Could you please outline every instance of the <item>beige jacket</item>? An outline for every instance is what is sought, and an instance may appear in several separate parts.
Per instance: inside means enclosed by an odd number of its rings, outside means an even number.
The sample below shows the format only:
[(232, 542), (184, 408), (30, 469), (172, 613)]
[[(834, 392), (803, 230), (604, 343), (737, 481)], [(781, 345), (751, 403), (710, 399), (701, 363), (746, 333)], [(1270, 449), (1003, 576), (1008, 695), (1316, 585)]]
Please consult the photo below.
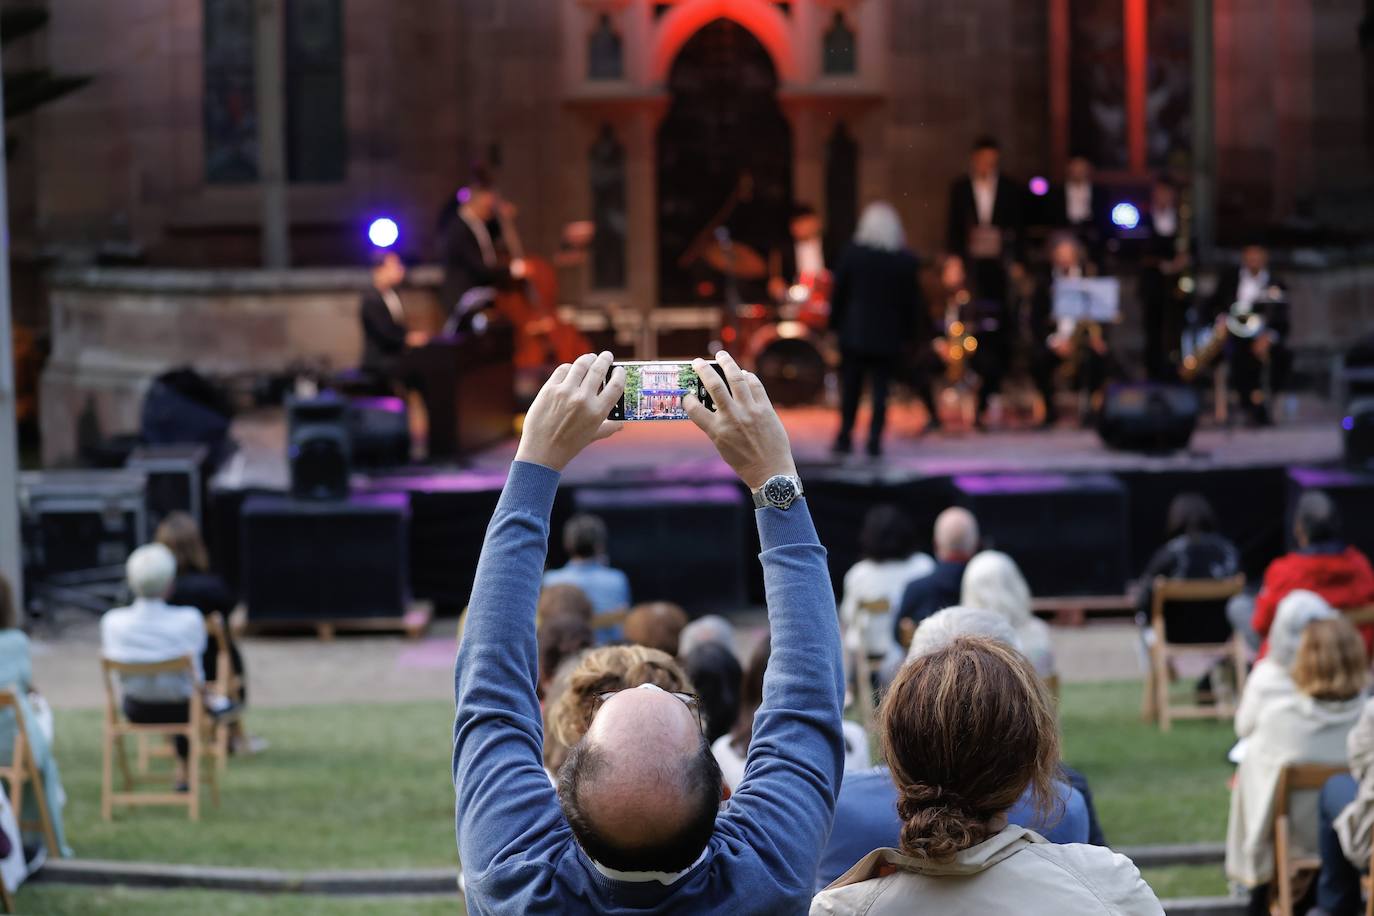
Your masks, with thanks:
[(1369, 864), (1371, 852), (1371, 835), (1374, 830), (1374, 699), (1365, 705), (1355, 726), (1349, 734), (1347, 746), (1348, 760), (1352, 776), (1358, 781), (1358, 791), (1355, 799), (1340, 814), (1334, 825), (1343, 849), (1350, 860), (1362, 868)]
[(944, 916), (976, 916), (1014, 912), (1023, 916), (1159, 916), (1165, 912), (1131, 860), (1098, 846), (1051, 844), (1033, 831), (1011, 825), (984, 842), (961, 853), (952, 862), (938, 863), (907, 857), (892, 849), (876, 849), (812, 900), (811, 915), (916, 916), (923, 913)]
[[(1273, 839), (1274, 796), (1282, 770), (1289, 764), (1302, 763), (1341, 765), (1346, 761), (1346, 739), (1364, 705), (1363, 696), (1347, 701), (1318, 701), (1300, 693), (1270, 703), (1261, 713), (1237, 773), (1231, 800), (1226, 847), (1225, 870), (1228, 879), (1250, 888), (1269, 882), (1273, 876)], [(1309, 791), (1296, 794), (1290, 801), (1291, 836), (1295, 849), (1310, 856), (1317, 852), (1317, 792)]]

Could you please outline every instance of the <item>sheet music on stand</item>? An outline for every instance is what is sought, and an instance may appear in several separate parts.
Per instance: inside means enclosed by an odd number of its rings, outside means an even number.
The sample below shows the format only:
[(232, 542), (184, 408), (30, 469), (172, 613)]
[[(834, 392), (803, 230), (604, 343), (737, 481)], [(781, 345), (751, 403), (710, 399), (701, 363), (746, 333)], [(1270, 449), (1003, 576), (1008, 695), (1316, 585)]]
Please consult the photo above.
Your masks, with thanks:
[(1120, 297), (1121, 287), (1119, 279), (1112, 277), (1099, 278), (1066, 278), (1056, 279), (1053, 284), (1053, 317), (1059, 322), (1095, 322), (1101, 324), (1114, 324), (1120, 321)]

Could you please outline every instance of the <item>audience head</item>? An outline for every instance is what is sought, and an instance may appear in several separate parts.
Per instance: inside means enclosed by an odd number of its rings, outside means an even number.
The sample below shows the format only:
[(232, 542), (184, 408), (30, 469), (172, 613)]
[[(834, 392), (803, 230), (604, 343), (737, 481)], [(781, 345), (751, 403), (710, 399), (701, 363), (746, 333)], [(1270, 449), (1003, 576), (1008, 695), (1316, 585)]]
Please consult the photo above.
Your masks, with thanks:
[(1185, 492), (1174, 497), (1169, 506), (1167, 517), (1167, 535), (1170, 539), (1186, 535), (1192, 537), (1216, 531), (1216, 517), (1211, 505), (1202, 495), (1195, 492)]
[(865, 517), (859, 538), (861, 556), (865, 559), (878, 562), (908, 559), (913, 549), (914, 529), (907, 515), (893, 505), (879, 505), (869, 510)]
[(593, 560), (606, 556), (608, 535), (605, 523), (598, 516), (587, 514), (578, 514), (569, 519), (563, 530), (563, 545), (570, 558), (577, 560)]
[(606, 867), (626, 871), (679, 871), (688, 868), (700, 856), (711, 836), (724, 789), (720, 771), (700, 726), (700, 711), (683, 672), (670, 657), (643, 647), (613, 647), (589, 652), (573, 675), (567, 692), (558, 702), (570, 716), (549, 723), (573, 748), (559, 771), (558, 793), (562, 809), (580, 846), (591, 859)]
[(1315, 544), (1340, 540), (1342, 536), (1342, 527), (1339, 513), (1333, 501), (1324, 491), (1310, 490), (1303, 493), (1297, 503), (1295, 511), (1294, 536), (1300, 548)]
[(1317, 594), (1306, 590), (1296, 590), (1289, 593), (1279, 602), (1274, 621), (1269, 633), (1269, 657), (1288, 671), (1292, 669), (1303, 634), (1309, 624), (1315, 621), (1337, 617), (1339, 613)]
[(675, 658), (679, 653), (681, 634), (689, 622), (689, 617), (681, 607), (669, 602), (653, 602), (638, 605), (632, 609), (626, 618), (623, 629), (625, 639), (631, 643), (655, 649)]
[(369, 258), (371, 269), (373, 285), (380, 290), (388, 290), (399, 286), (405, 279), (407, 271), (405, 262), (398, 253), (390, 249), (376, 249)]
[(1049, 242), (1049, 255), (1052, 268), (1061, 271), (1067, 271), (1081, 267), (1084, 259), (1084, 250), (1081, 242), (1073, 235), (1066, 233), (1060, 233), (1052, 237)]
[(822, 233), (823, 226), (819, 215), (814, 207), (805, 203), (797, 203), (793, 207), (789, 222), (789, 227), (792, 237), (797, 241), (818, 238)]
[(182, 572), (209, 572), (208, 552), (197, 523), (190, 514), (180, 511), (174, 511), (165, 517), (156, 530), (155, 541), (167, 547), (173, 555), (178, 570)]
[(966, 286), (968, 281), (967, 272), (962, 256), (955, 254), (948, 254), (941, 260), (940, 273), (940, 281), (943, 288), (948, 291), (960, 290)]
[(581, 617), (572, 615), (556, 615), (543, 619), (538, 630), (539, 695), (543, 698), (549, 697), (548, 688), (564, 661), (593, 646), (595, 641), (589, 621)]
[(1020, 639), (1016, 631), (1004, 617), (989, 610), (960, 606), (955, 606), (938, 612), (921, 623), (914, 636), (907, 655), (908, 662), (946, 647), (960, 637), (969, 636), (995, 640), (1018, 651), (1022, 651)]
[(883, 751), (899, 794), (897, 811), (903, 823), (899, 847), (907, 856), (940, 862), (980, 843), (1000, 829), (1003, 815), (1030, 789), (1037, 805), (1044, 813), (1052, 810), (1055, 797), (1054, 781), (1059, 760), (1059, 738), (1051, 704), (1031, 664), (1017, 650), (991, 639), (964, 636), (902, 667), (882, 702), (879, 719)]
[(1178, 187), (1173, 181), (1166, 177), (1160, 176), (1153, 184), (1152, 189), (1151, 210), (1156, 213), (1176, 209), (1178, 202)]
[(906, 236), (900, 217), (894, 207), (886, 202), (879, 201), (869, 204), (862, 213), (854, 239), (855, 243), (861, 246), (887, 252), (896, 252), (906, 248)]
[(1028, 584), (1015, 562), (1006, 554), (996, 551), (985, 551), (978, 554), (967, 564), (962, 580), (960, 602), (963, 606), (979, 608), (996, 613), (1017, 629), (1032, 618), (1031, 592)]
[(771, 651), (771, 638), (766, 633), (755, 646), (746, 663), (741, 684), (740, 711), (731, 733), (731, 746), (740, 756), (745, 754), (751, 739), (755, 714), (762, 704), (765, 675)]
[(1087, 157), (1080, 155), (1075, 155), (1067, 162), (1065, 175), (1067, 183), (1090, 183), (1093, 178), (1093, 165)]
[(974, 142), (970, 158), (970, 176), (975, 179), (986, 179), (996, 177), (1000, 166), (1000, 146), (997, 140), (990, 136), (981, 136)]
[(19, 617), (18, 610), (15, 605), (12, 588), (7, 577), (0, 575), (0, 630), (14, 629), (19, 626)]
[(1330, 701), (1345, 701), (1357, 697), (1366, 686), (1368, 675), (1368, 661), (1361, 636), (1344, 617), (1339, 616), (1313, 621), (1304, 629), (1292, 670), (1293, 682), (1300, 692), (1317, 700)]
[(544, 587), (540, 593), (536, 610), (536, 617), (541, 623), (558, 617), (569, 616), (583, 620), (590, 624), (594, 616), (594, 608), (585, 593), (575, 585), (563, 583)]
[(1245, 244), (1241, 254), (1241, 259), (1243, 267), (1252, 274), (1258, 273), (1268, 268), (1269, 252), (1264, 245), (1256, 243)]
[(684, 654), (682, 663), (686, 673), (700, 698), (707, 740), (712, 742), (731, 731), (739, 716), (743, 672), (738, 660), (729, 646), (716, 642), (704, 642)]
[(137, 548), (126, 561), (126, 576), (128, 585), (136, 598), (145, 599), (164, 599), (170, 594), (176, 576), (177, 564), (172, 552), (162, 544), (154, 543)]
[(733, 654), (735, 631), (729, 620), (722, 616), (713, 614), (703, 616), (689, 623), (680, 633), (678, 653), (679, 657), (686, 657), (698, 647), (710, 643), (721, 645)]
[(980, 538), (978, 522), (971, 512), (961, 507), (952, 507), (944, 511), (937, 517), (934, 528), (934, 548), (937, 560), (953, 562), (966, 561), (977, 552)]

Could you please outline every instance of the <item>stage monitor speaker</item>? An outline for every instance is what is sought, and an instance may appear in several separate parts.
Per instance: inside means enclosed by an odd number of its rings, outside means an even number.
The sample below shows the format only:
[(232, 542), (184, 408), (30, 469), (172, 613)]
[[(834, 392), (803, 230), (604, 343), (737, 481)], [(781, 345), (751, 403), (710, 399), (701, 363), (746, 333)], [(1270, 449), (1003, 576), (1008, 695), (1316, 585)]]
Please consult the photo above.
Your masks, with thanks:
[(1347, 409), (1342, 421), (1344, 462), (1349, 467), (1362, 470), (1374, 470), (1374, 398), (1361, 398), (1354, 401)]
[(628, 575), (634, 602), (662, 600), (679, 603), (694, 616), (707, 613), (730, 613), (747, 605), (744, 563), (753, 559), (752, 546), (746, 537), (745, 522), (751, 515), (743, 492), (733, 484), (613, 488), (580, 488), (573, 493), (576, 512), (589, 512), (604, 519), (609, 533), (608, 551), (611, 563)]
[(409, 463), (411, 447), (409, 421), (405, 402), (395, 397), (354, 397), (349, 400), (347, 412), (348, 430), (353, 466), (371, 469), (399, 467)]
[(145, 473), (132, 470), (108, 471), (39, 471), (20, 474), (19, 497), (24, 519), (25, 567), (40, 578), (57, 574), (121, 566), (133, 550), (148, 540)]
[(972, 511), (977, 518), (985, 545), (1009, 554), (1020, 567), (1035, 596), (1102, 596), (1123, 594), (1129, 576), (1129, 513), (1126, 487), (1115, 476), (1102, 474), (1072, 475), (1052, 474), (972, 475), (955, 477), (956, 502)]
[(288, 402), (288, 454), (292, 495), (299, 499), (328, 500), (347, 499), (351, 469), (351, 451), (347, 417), (347, 402), (331, 395), (310, 399), (293, 399)]
[(1150, 383), (1129, 383), (1111, 386), (1107, 392), (1098, 426), (1099, 435), (1107, 446), (1117, 449), (1152, 452), (1168, 452), (1186, 448), (1196, 427), (1200, 408), (1199, 396), (1195, 390), (1187, 386)]
[(206, 483), (210, 465), (210, 449), (204, 445), (166, 445), (162, 446), (140, 446), (130, 456), (125, 467), (145, 473), (147, 480), (146, 495), (148, 532), (154, 532), (165, 517), (175, 511), (187, 513), (203, 526), (203, 510), (206, 494)]
[(329, 502), (296, 500), (280, 496), (253, 496), (243, 504), (240, 532), (242, 594), (251, 620), (290, 623), (309, 623), (334, 620), (386, 619), (403, 617), (410, 597), (408, 577), (409, 504), (405, 494), (379, 494)]

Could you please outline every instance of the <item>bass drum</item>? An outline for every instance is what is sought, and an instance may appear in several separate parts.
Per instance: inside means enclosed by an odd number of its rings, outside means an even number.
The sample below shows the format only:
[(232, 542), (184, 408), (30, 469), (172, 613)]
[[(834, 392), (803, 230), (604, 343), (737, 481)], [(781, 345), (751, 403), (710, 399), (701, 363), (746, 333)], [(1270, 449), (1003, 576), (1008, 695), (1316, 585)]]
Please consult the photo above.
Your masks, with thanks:
[(819, 403), (823, 397), (830, 365), (825, 344), (809, 329), (797, 322), (784, 322), (779, 325), (760, 329), (751, 342), (754, 370), (764, 385), (772, 402), (778, 406), (801, 406)]

